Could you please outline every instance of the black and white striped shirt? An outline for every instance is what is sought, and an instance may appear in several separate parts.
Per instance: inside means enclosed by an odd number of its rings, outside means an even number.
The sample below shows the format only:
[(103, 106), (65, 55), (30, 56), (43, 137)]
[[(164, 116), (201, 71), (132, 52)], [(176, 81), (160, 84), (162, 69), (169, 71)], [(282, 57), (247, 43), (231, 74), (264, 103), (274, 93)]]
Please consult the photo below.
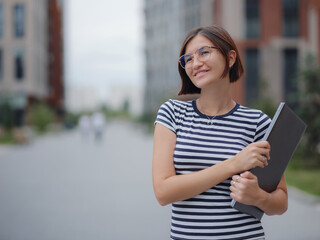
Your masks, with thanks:
[[(253, 142), (259, 141), (263, 136), (271, 120), (268, 116), (259, 110), (251, 109), (237, 104), (229, 113), (212, 118), (203, 114), (197, 109), (195, 100), (191, 101), (187, 101), (169, 100), (160, 107), (155, 123), (159, 123), (165, 126), (175, 133), (177, 137), (176, 146), (174, 152), (174, 164), (177, 175), (195, 172), (211, 166), (234, 156), (245, 147)], [(230, 206), (231, 200), (229, 187), (231, 178), (222, 182), (208, 190), (192, 198), (177, 202), (172, 204), (171, 239), (175, 240), (190, 239), (196, 240), (249, 239), (258, 239), (264, 236), (264, 231), (260, 221), (249, 215), (240, 212), (234, 209)]]

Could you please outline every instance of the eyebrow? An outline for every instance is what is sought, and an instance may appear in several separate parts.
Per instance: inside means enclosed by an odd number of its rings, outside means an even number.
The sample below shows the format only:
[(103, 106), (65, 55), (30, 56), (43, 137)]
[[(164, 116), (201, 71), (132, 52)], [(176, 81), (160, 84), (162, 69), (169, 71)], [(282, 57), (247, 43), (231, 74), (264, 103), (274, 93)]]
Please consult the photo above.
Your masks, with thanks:
[(191, 54), (192, 53), (186, 53), (183, 55), (192, 55), (197, 51), (203, 49), (205, 47), (210, 47), (206, 45), (204, 46), (203, 46), (199, 48)]

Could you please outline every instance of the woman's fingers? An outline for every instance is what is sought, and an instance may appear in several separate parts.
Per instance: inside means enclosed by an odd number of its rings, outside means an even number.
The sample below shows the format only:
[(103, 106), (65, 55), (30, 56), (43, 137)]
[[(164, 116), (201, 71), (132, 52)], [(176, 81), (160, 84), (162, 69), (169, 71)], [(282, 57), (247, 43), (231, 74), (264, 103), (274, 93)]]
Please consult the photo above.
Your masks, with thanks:
[(260, 155), (265, 156), (268, 161), (270, 158), (270, 149), (264, 148), (260, 148), (256, 151), (258, 151)]
[(271, 148), (270, 144), (266, 141), (261, 141), (253, 143), (258, 147), (261, 148), (265, 148), (270, 149)]
[(258, 157), (259, 159), (263, 164), (263, 166), (260, 163), (260, 167), (262, 167), (268, 166), (268, 161), (270, 158), (270, 144), (266, 141), (262, 141), (264, 142), (259, 142), (258, 146), (257, 151), (258, 152), (260, 156)]
[(270, 158), (270, 144), (266, 141), (263, 141), (259, 142), (255, 142), (250, 144), (236, 155), (239, 160), (238, 169), (239, 167), (239, 172), (244, 171), (257, 167), (263, 168), (268, 165), (268, 161)]

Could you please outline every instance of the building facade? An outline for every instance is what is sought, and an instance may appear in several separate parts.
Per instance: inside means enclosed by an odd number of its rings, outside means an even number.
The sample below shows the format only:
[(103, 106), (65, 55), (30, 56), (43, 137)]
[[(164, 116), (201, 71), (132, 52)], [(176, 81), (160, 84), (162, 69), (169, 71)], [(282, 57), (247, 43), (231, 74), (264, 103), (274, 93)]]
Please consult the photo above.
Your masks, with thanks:
[[(249, 105), (257, 99), (266, 98), (270, 98), (276, 103), (283, 101), (289, 102), (294, 107), (295, 103), (294, 96), (302, 85), (298, 81), (297, 72), (304, 67), (305, 60), (308, 54), (312, 54), (316, 58), (319, 64), (320, 54), (320, 1), (308, 0), (241, 0), (237, 1), (227, 0), (216, 0), (214, 7), (214, 22), (226, 28), (234, 38), (236, 42), (243, 60), (246, 71), (243, 81), (239, 81), (235, 93), (238, 101), (245, 104)], [(231, 14), (235, 18), (230, 18)]]
[(49, 0), (48, 3), (48, 53), (49, 53), (48, 60), (48, 85), (49, 87), (47, 99), (48, 103), (56, 110), (58, 114), (62, 114), (62, 111), (64, 111), (65, 95), (64, 72), (64, 59), (63, 30), (64, 32), (63, 23), (63, 0)]
[(146, 68), (145, 113), (151, 113), (157, 110), (159, 104), (169, 97), (175, 95), (179, 87), (180, 79), (177, 68), (177, 62), (180, 46), (186, 34), (192, 27), (216, 24), (225, 28), (234, 39), (238, 47), (246, 72), (243, 78), (235, 83), (233, 87), (233, 93), (235, 100), (242, 104), (249, 105), (262, 98), (268, 98), (277, 103), (284, 100), (294, 105), (294, 95), (301, 86), (297, 79), (297, 71), (302, 68), (307, 54), (311, 54), (320, 61), (320, 1), (314, 0), (236, 0), (186, 1), (174, 1), (154, 0), (145, 2), (146, 38)]
[[(61, 18), (53, 13), (53, 9), (59, 3), (55, 0), (2, 0), (0, 3), (0, 101), (9, 103), (14, 113), (15, 126), (22, 126), (24, 119), (24, 112), (29, 102), (33, 99), (43, 101), (47, 101), (51, 96), (52, 91), (56, 89), (55, 82), (56, 76), (52, 77), (52, 72), (56, 70), (58, 64), (62, 66), (62, 59), (59, 55), (62, 51), (56, 49), (55, 45), (60, 43), (52, 43), (52, 37), (57, 36), (56, 31), (59, 31), (60, 25), (50, 28), (50, 24), (56, 19)], [(54, 74), (62, 75), (62, 71), (58, 72)], [(58, 58), (60, 63), (53, 62)], [(62, 37), (57, 41), (62, 43)], [(60, 85), (59, 88), (64, 88)]]
[(191, 29), (200, 25), (208, 25), (212, 23), (212, 0), (195, 1), (191, 0), (178, 0), (174, 1), (166, 0), (144, 0), (145, 24), (145, 75), (146, 81), (144, 99), (144, 113), (152, 113), (157, 110), (161, 102), (170, 97), (175, 97), (179, 89), (180, 83), (180, 78), (178, 72), (178, 61), (180, 48), (185, 36)]

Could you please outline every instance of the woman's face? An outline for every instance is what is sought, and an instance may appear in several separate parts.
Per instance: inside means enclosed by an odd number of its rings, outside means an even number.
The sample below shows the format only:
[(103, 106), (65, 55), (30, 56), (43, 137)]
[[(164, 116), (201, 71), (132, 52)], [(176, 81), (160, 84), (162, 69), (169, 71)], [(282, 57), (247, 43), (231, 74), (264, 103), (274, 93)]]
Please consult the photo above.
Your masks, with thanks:
[[(220, 81), (223, 79), (221, 77), (224, 71), (225, 67), (225, 59), (218, 49), (213, 49), (212, 47), (212, 51), (210, 55), (207, 60), (203, 61), (199, 61), (196, 56), (194, 57), (192, 66), (190, 68), (186, 68), (185, 70), (188, 76), (196, 87), (201, 88), (211, 85), (218, 81)], [(209, 39), (202, 35), (196, 35), (187, 45), (185, 54), (189, 54), (191, 55), (195, 53), (199, 49), (205, 46), (215, 46)], [(229, 77), (227, 74), (227, 79), (229, 82)]]

